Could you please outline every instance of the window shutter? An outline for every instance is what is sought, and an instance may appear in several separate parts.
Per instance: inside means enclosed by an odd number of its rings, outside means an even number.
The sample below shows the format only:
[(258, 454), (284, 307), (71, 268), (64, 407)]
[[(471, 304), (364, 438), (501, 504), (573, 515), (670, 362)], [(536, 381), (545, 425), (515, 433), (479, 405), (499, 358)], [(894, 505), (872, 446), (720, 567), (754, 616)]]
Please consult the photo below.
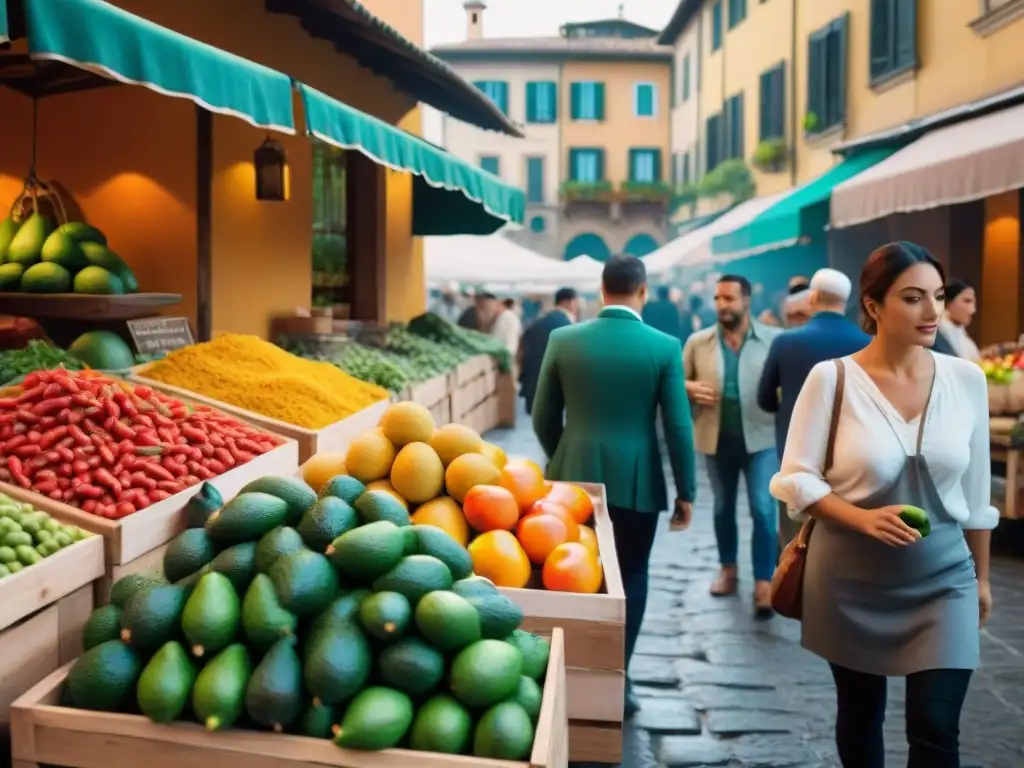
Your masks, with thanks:
[(813, 114), (817, 117), (819, 128), (827, 117), (824, 113), (824, 104), (820, 96), (825, 88), (825, 38), (819, 33), (815, 33), (809, 39), (809, 52), (807, 104), (806, 113)]
[(629, 149), (628, 152), (629, 164), (628, 175), (629, 181), (634, 182), (638, 180), (639, 150), (633, 149)]
[(895, 5), (895, 26), (894, 33), (895, 41), (893, 66), (899, 68), (917, 66), (917, 47), (916, 43), (917, 21), (917, 0), (892, 0)]
[(890, 54), (893, 38), (892, 19), (892, 0), (871, 0), (870, 31), (870, 74), (872, 79), (886, 73), (892, 67)]
[(569, 168), (568, 178), (570, 181), (574, 181), (578, 180), (578, 168), (579, 164), (578, 160), (579, 156), (579, 150), (575, 149), (570, 149), (568, 154)]
[(495, 82), (495, 88), (496, 102), (499, 108), (504, 114), (508, 115), (508, 102), (509, 86), (507, 82)]
[(597, 181), (603, 181), (605, 178), (605, 151), (602, 149), (596, 149), (592, 151), (595, 157), (597, 170), (596, 177)]
[(571, 84), (571, 90), (570, 95), (571, 99), (571, 119), (577, 120), (582, 118), (581, 109), (583, 83), (575, 82)]
[(528, 123), (538, 122), (538, 99), (539, 83), (531, 82), (526, 83), (526, 119)]
[(682, 99), (685, 103), (690, 97), (690, 54), (688, 53), (685, 57), (683, 63), (683, 70)]
[(759, 115), (759, 137), (762, 142), (771, 137), (772, 126), (773, 98), (772, 86), (773, 84), (773, 71), (767, 71), (760, 74), (759, 87), (760, 108)]
[(705, 158), (706, 162), (705, 173), (710, 172), (717, 164), (717, 149), (718, 143), (717, 141), (718, 119), (717, 115), (706, 119), (705, 132)]
[(557, 83), (553, 82), (549, 82), (547, 87), (550, 122), (556, 122), (560, 111), (559, 104), (559, 93)]
[(674, 59), (670, 72), (670, 104), (671, 108), (675, 108), (678, 102), (677, 85), (678, 80), (677, 71), (677, 66)]
[(662, 164), (662, 153), (660, 149), (656, 149), (649, 152), (652, 156), (653, 166), (653, 182), (661, 182), (663, 179)]
[(594, 90), (594, 119), (602, 122), (605, 118), (605, 87), (604, 83), (595, 83), (591, 86)]
[(686, 185), (690, 183), (691, 176), (690, 161), (690, 155), (688, 151), (682, 155), (682, 168), (681, 172), (682, 180), (682, 184)]
[(742, 93), (735, 97), (736, 101), (735, 114), (735, 124), (734, 129), (735, 143), (733, 157), (738, 158), (743, 158), (745, 153), (745, 125), (744, 94)]
[(722, 0), (718, 0), (712, 8), (712, 27), (711, 31), (712, 37), (712, 52), (716, 51), (722, 46), (723, 22), (723, 13)]
[(774, 107), (772, 124), (771, 128), (774, 136), (783, 139), (786, 135), (786, 62), (782, 61), (773, 73), (772, 78), (773, 82), (772, 95)]
[(527, 171), (528, 197), (529, 201), (537, 203), (543, 202), (544, 196), (544, 159), (540, 157), (533, 157), (527, 159)]
[(835, 24), (834, 37), (836, 44), (836, 71), (838, 80), (829, 91), (833, 102), (830, 116), (834, 122), (839, 123), (844, 121), (846, 116), (848, 77), (848, 41), (849, 13), (842, 16)]

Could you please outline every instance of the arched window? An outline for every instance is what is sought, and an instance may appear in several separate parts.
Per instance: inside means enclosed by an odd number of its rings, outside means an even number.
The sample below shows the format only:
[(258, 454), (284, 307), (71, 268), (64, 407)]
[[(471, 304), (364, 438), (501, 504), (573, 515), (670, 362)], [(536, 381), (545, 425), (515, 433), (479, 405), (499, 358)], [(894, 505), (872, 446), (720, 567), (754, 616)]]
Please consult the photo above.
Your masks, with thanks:
[(656, 250), (660, 246), (653, 236), (645, 233), (641, 233), (635, 235), (628, 240), (623, 249), (624, 254), (640, 257), (646, 256)]
[(605, 261), (612, 255), (610, 250), (602, 237), (593, 233), (581, 233), (570, 240), (566, 245), (564, 251), (564, 259), (569, 260), (576, 257), (586, 255), (598, 261)]

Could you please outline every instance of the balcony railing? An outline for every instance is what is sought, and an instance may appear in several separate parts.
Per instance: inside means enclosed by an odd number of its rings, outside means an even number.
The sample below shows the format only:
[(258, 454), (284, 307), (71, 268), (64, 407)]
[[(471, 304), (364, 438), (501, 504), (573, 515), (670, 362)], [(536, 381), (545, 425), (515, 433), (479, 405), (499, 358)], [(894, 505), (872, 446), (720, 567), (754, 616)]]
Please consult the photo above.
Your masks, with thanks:
[(621, 183), (619, 189), (622, 202), (629, 203), (644, 203), (667, 204), (673, 193), (671, 185), (660, 181), (648, 182), (626, 181)]
[(608, 181), (587, 182), (574, 180), (567, 180), (561, 183), (560, 195), (564, 202), (612, 202), (614, 198), (614, 189), (612, 183)]

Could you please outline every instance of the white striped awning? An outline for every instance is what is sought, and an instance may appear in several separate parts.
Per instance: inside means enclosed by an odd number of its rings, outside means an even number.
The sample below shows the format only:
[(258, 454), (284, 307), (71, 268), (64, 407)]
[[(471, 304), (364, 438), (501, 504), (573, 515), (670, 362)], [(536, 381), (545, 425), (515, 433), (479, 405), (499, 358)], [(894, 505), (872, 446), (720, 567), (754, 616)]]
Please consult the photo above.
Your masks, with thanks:
[(883, 161), (834, 188), (831, 197), (831, 225), (836, 228), (847, 227), (898, 213), (906, 213), (972, 201), (1024, 187), (1024, 104), (933, 131), (895, 153)]

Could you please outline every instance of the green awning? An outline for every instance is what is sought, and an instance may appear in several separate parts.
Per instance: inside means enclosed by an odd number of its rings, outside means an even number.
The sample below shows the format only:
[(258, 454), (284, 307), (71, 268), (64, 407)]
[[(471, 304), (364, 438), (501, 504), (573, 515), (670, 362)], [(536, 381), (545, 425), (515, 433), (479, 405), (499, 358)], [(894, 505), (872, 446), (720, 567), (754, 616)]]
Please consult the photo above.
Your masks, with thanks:
[(496, 177), (415, 136), (332, 98), (308, 86), (300, 84), (305, 113), (306, 129), (309, 134), (331, 145), (360, 152), (381, 165), (415, 175), (413, 207), (413, 235), (491, 234), (509, 223), (522, 224), (525, 216), (525, 197), (523, 191), (506, 184)]
[(831, 192), (834, 187), (873, 166), (893, 153), (895, 148), (890, 147), (870, 150), (846, 159), (820, 176), (800, 187), (739, 229), (714, 237), (711, 244), (713, 254), (740, 254), (747, 255), (793, 245), (806, 236), (814, 236), (824, 231), (829, 222)]
[(6, 6), (6, 0), (0, 0), (0, 44), (6, 43), (10, 41), (9, 33), (9, 29)]
[(189, 99), (210, 111), (238, 117), (256, 126), (288, 133), (295, 133), (291, 79), (287, 76), (153, 23), (101, 0), (24, 0), (29, 51), (32, 57), (60, 61), (118, 81), (145, 86), (162, 94)]

